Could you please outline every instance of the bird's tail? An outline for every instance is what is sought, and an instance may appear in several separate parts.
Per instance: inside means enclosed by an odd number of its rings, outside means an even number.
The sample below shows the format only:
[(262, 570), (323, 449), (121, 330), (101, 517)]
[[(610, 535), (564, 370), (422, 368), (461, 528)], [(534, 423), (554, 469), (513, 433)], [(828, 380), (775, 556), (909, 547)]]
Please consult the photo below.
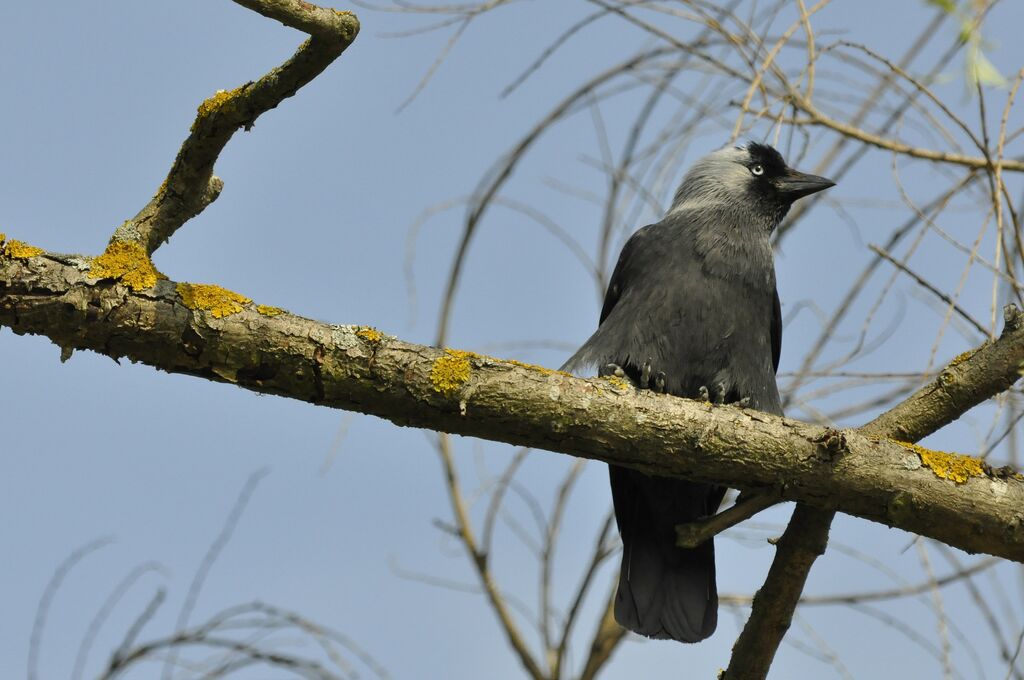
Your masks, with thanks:
[(623, 555), (614, 613), (617, 621), (625, 627), (644, 636), (686, 642), (697, 642), (710, 636), (716, 628), (718, 603), (713, 540), (709, 540), (694, 548), (681, 548), (676, 545), (675, 526), (715, 513), (726, 489), (678, 479), (647, 475), (638, 471), (610, 465), (610, 478), (617, 522), (623, 542)]
[(622, 562), (614, 612), (616, 620), (626, 628), (647, 637), (693, 643), (709, 637), (715, 630), (717, 623), (718, 599), (715, 572), (715, 561), (713, 539), (691, 549), (673, 548), (671, 556), (666, 554), (666, 546), (654, 536), (642, 533), (624, 540)]

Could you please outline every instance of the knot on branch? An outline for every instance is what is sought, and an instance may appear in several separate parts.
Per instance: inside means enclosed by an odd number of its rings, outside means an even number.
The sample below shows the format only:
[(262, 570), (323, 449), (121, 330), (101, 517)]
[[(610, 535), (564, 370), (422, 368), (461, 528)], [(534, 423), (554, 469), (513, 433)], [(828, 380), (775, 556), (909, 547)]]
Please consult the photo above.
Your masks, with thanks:
[(840, 430), (832, 428), (826, 428), (821, 434), (811, 440), (814, 443), (818, 445), (820, 457), (825, 461), (832, 462), (840, 456), (847, 452), (848, 448), (847, 440), (845, 434)]
[(1001, 336), (1017, 330), (1024, 324), (1024, 313), (1015, 304), (1011, 303), (1004, 306), (1003, 310), (1004, 326)]

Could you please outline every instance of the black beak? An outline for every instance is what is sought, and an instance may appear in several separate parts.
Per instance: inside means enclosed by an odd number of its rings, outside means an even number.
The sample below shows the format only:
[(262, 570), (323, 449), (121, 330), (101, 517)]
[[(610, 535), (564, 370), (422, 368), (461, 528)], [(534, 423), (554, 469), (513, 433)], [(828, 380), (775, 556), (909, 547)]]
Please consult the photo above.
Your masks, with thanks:
[(836, 185), (833, 181), (823, 177), (804, 173), (792, 169), (788, 169), (780, 178), (777, 183), (778, 191), (792, 201), (818, 192)]

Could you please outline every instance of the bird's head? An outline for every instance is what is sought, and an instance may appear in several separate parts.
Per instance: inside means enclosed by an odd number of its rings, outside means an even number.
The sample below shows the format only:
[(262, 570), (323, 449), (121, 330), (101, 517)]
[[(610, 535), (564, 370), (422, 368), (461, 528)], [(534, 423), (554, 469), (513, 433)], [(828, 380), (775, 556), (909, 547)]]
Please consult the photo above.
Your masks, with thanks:
[(676, 193), (670, 213), (691, 208), (696, 211), (721, 209), (742, 212), (770, 230), (775, 229), (795, 200), (834, 186), (834, 182), (826, 178), (801, 172), (789, 167), (779, 152), (769, 145), (751, 142), (742, 147), (729, 147), (716, 151), (696, 162), (687, 174)]

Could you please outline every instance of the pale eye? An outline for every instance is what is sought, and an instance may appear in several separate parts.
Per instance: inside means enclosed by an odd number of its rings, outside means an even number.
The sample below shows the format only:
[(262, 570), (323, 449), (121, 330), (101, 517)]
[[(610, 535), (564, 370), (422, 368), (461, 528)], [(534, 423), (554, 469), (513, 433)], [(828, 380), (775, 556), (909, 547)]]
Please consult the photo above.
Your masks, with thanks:
[(760, 164), (755, 164), (750, 167), (750, 172), (755, 176), (762, 176), (764, 173), (764, 167)]

